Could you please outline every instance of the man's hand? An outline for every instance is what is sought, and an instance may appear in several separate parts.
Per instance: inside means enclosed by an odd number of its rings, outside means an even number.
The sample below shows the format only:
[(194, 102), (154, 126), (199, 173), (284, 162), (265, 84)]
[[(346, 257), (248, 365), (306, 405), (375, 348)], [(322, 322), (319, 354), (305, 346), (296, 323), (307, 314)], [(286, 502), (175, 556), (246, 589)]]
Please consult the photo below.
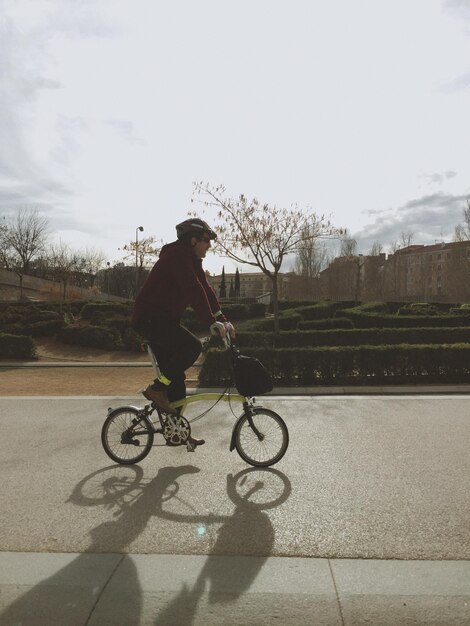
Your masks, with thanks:
[(225, 339), (226, 333), (227, 333), (225, 325), (223, 322), (219, 322), (215, 321), (210, 327), (211, 334), (216, 335), (214, 336), (219, 336), (223, 339)]
[(235, 338), (236, 334), (235, 329), (232, 323), (228, 322), (224, 322), (226, 333), (230, 335), (231, 338)]

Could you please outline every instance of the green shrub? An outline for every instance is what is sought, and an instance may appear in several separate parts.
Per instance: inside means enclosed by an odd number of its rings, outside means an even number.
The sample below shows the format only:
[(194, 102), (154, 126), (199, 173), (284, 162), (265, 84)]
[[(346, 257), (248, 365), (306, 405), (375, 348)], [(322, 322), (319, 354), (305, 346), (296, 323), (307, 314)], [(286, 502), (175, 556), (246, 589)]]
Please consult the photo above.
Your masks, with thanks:
[(339, 317), (332, 318), (316, 320), (300, 321), (298, 325), (298, 330), (316, 330), (339, 329), (351, 329), (355, 327), (351, 319)]
[(440, 326), (449, 327), (467, 326), (468, 322), (464, 316), (454, 315), (436, 315), (430, 316), (406, 315), (387, 315), (371, 313), (365, 313), (352, 309), (342, 311), (342, 316), (346, 317), (352, 320), (356, 328), (405, 328), (436, 327)]
[(318, 320), (322, 319), (333, 318), (336, 312), (340, 307), (342, 303), (336, 302), (323, 302), (313, 305), (296, 307), (295, 311), (301, 315), (303, 320)]
[(429, 303), (413, 303), (405, 305), (399, 309), (398, 314), (401, 315), (413, 315), (430, 316), (434, 316), (439, 315), (440, 311), (437, 307)]
[(133, 308), (131, 304), (103, 302), (87, 303), (81, 310), (81, 318), (90, 320), (95, 312), (101, 312), (105, 315), (109, 316), (114, 315), (131, 316)]
[(61, 329), (57, 336), (58, 340), (64, 343), (110, 350), (120, 349), (121, 345), (121, 340), (120, 333), (115, 329), (98, 326), (89, 325), (84, 327), (68, 326)]
[(225, 316), (231, 321), (236, 321), (243, 320), (247, 319), (249, 309), (248, 305), (242, 304), (224, 304), (222, 310)]
[(253, 318), (264, 317), (266, 313), (267, 306), (263, 303), (255, 302), (256, 303), (249, 304), (248, 307), (247, 318)]
[(0, 333), (0, 358), (5, 358), (10, 359), (14, 358), (23, 359), (37, 359), (35, 344), (31, 337), (7, 334), (8, 333)]
[[(312, 306), (318, 304), (316, 301), (311, 301), (303, 300), (305, 301), (300, 301), (278, 300), (278, 310), (283, 311), (287, 309), (294, 309), (299, 307)], [(268, 306), (267, 309), (269, 313), (273, 313), (273, 301), (271, 301)]]
[(139, 334), (134, 331), (129, 325), (122, 333), (122, 349), (133, 352), (140, 352), (143, 339)]
[(458, 307), (451, 307), (449, 310), (450, 313), (456, 315), (466, 316), (470, 316), (470, 304), (463, 304)]
[[(401, 345), (394, 346), (370, 346), (325, 348), (258, 348), (244, 349), (243, 353), (260, 359), (273, 377), (275, 385), (362, 384), (420, 382), (470, 382), (470, 344), (436, 345)], [(225, 352), (209, 351), (202, 366), (199, 379), (201, 384), (216, 386), (226, 385), (231, 378), (231, 367), (229, 355)]]
[(15, 335), (22, 335), (34, 337), (51, 336), (55, 336), (58, 331), (64, 326), (64, 322), (60, 319), (36, 322), (28, 324), (23, 321), (19, 323), (6, 325), (4, 328), (5, 332)]
[(354, 307), (354, 310), (361, 312), (368, 313), (377, 313), (390, 314), (391, 310), (389, 304), (385, 302), (367, 302), (360, 305)]
[(386, 329), (348, 329), (293, 331), (281, 331), (277, 337), (274, 333), (241, 331), (237, 333), (236, 343), (239, 348), (261, 346), (269, 346), (278, 348), (344, 346), (380, 345), (417, 344), (470, 343), (470, 327), (460, 328), (450, 328)]
[(29, 318), (29, 322), (34, 323), (34, 322), (57, 321), (64, 319), (58, 312), (50, 310), (39, 310), (37, 313), (33, 313)]
[[(243, 324), (243, 329), (248, 331), (253, 331), (274, 332), (274, 318), (268, 318), (270, 319), (252, 320), (248, 321)], [(279, 326), (281, 330), (288, 330), (295, 329), (302, 318), (299, 314), (294, 311), (285, 311), (279, 318)]]

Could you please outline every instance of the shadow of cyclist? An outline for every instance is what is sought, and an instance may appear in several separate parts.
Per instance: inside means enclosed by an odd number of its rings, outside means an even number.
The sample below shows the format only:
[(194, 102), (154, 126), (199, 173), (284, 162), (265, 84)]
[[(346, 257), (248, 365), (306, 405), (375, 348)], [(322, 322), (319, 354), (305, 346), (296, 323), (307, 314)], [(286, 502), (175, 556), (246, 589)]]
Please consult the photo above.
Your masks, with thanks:
[[(257, 479), (254, 468), (246, 469), (234, 476), (227, 475), (227, 493), (237, 507), (231, 516), (175, 514), (162, 509), (178, 492), (178, 479), (187, 474), (199, 472), (198, 467), (188, 466), (162, 468), (155, 477), (145, 484), (140, 466), (127, 467), (111, 466), (90, 474), (78, 483), (69, 500), (79, 506), (103, 506), (114, 509), (114, 520), (104, 522), (90, 531), (91, 542), (87, 550), (53, 575), (45, 579), (11, 604), (0, 616), (0, 626), (10, 626), (14, 624), (29, 624), (40, 625), (84, 623), (100, 623), (100, 616), (108, 620), (116, 614), (110, 616), (107, 607), (98, 601), (103, 587), (123, 560), (126, 548), (142, 533), (152, 515), (184, 523), (195, 521), (201, 524), (221, 524), (216, 541), (192, 589), (184, 586), (178, 595), (158, 616), (155, 624), (192, 624), (201, 596), (208, 590), (209, 603), (232, 600), (244, 593), (252, 584), (267, 557), (271, 554), (274, 540), (274, 530), (268, 516), (261, 510), (280, 505), (290, 494), (290, 483), (284, 475), (274, 470), (265, 470), (265, 480)], [(140, 625), (143, 605), (142, 590), (133, 560), (129, 558), (123, 563), (126, 583), (124, 609), (126, 626)], [(276, 476), (283, 481), (282, 491), (268, 504), (257, 498), (265, 490), (267, 476)], [(229, 569), (222, 561), (224, 555), (260, 555), (251, 559), (231, 559)], [(105, 553), (98, 567), (92, 553)]]
[[(232, 515), (225, 518), (218, 534), (217, 539), (192, 588), (185, 584), (177, 595), (159, 614), (153, 625), (158, 626), (182, 624), (190, 626), (193, 622), (202, 596), (207, 592), (209, 604), (234, 602), (250, 588), (267, 558), (271, 555), (275, 536), (274, 529), (268, 515), (261, 510), (278, 506), (288, 499), (291, 489), (290, 483), (286, 477), (276, 470), (261, 470), (254, 468), (248, 468), (235, 476), (227, 475), (227, 493), (236, 506)], [(265, 486), (262, 476), (269, 475), (279, 477), (283, 482), (283, 492), (272, 502), (268, 503), (252, 500)], [(175, 520), (188, 521), (188, 517), (159, 511), (159, 516)], [(237, 492), (237, 483), (246, 481), (247, 477), (251, 478), (243, 495)], [(213, 516), (208, 516), (197, 520), (210, 524), (218, 519)], [(232, 557), (228, 563), (226, 556)], [(249, 555), (253, 558), (242, 558)]]
[[(56, 573), (41, 582), (7, 607), (0, 616), (0, 626), (11, 626), (15, 624), (53, 625), (88, 623), (103, 586), (124, 557), (119, 555), (140, 535), (155, 512), (155, 502), (162, 502), (172, 497), (173, 493), (170, 488), (181, 476), (199, 471), (198, 467), (188, 466), (162, 468), (150, 482), (142, 486), (143, 470), (139, 467), (125, 468), (113, 466), (105, 468), (86, 477), (76, 486), (70, 498), (73, 503), (82, 506), (92, 506), (101, 505), (118, 508), (114, 520), (105, 522), (90, 530), (91, 542), (86, 551)], [(130, 558), (126, 560), (126, 589), (133, 604), (125, 626), (139, 625), (142, 605), (142, 593), (135, 566)], [(110, 565), (98, 575), (95, 568), (96, 562), (89, 553), (107, 553), (103, 558)], [(84, 488), (88, 484), (88, 494), (84, 494)], [(93, 486), (90, 493), (90, 482)]]

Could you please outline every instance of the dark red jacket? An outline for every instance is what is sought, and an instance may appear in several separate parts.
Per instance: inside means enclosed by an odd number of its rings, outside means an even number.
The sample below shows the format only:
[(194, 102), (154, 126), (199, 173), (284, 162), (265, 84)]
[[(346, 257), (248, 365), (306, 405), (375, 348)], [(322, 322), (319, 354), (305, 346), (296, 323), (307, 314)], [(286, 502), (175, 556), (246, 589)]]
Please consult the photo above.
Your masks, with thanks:
[(202, 261), (195, 256), (191, 248), (181, 241), (176, 241), (164, 246), (160, 253), (159, 259), (154, 266), (137, 296), (132, 319), (132, 325), (137, 324), (139, 320), (160, 315), (174, 319), (180, 320), (188, 304), (192, 307), (202, 323), (208, 327), (215, 322), (214, 313), (220, 310), (220, 305), (214, 291), (208, 283), (202, 265)]

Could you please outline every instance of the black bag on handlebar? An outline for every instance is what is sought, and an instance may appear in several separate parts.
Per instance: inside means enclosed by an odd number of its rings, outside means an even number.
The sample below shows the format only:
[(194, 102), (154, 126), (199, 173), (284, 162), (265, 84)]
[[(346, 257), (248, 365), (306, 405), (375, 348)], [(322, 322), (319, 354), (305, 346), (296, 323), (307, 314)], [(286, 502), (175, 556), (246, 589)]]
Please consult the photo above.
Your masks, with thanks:
[(235, 385), (240, 395), (250, 397), (262, 394), (272, 390), (273, 386), (272, 378), (267, 370), (259, 360), (253, 357), (238, 355), (235, 360), (234, 367)]

